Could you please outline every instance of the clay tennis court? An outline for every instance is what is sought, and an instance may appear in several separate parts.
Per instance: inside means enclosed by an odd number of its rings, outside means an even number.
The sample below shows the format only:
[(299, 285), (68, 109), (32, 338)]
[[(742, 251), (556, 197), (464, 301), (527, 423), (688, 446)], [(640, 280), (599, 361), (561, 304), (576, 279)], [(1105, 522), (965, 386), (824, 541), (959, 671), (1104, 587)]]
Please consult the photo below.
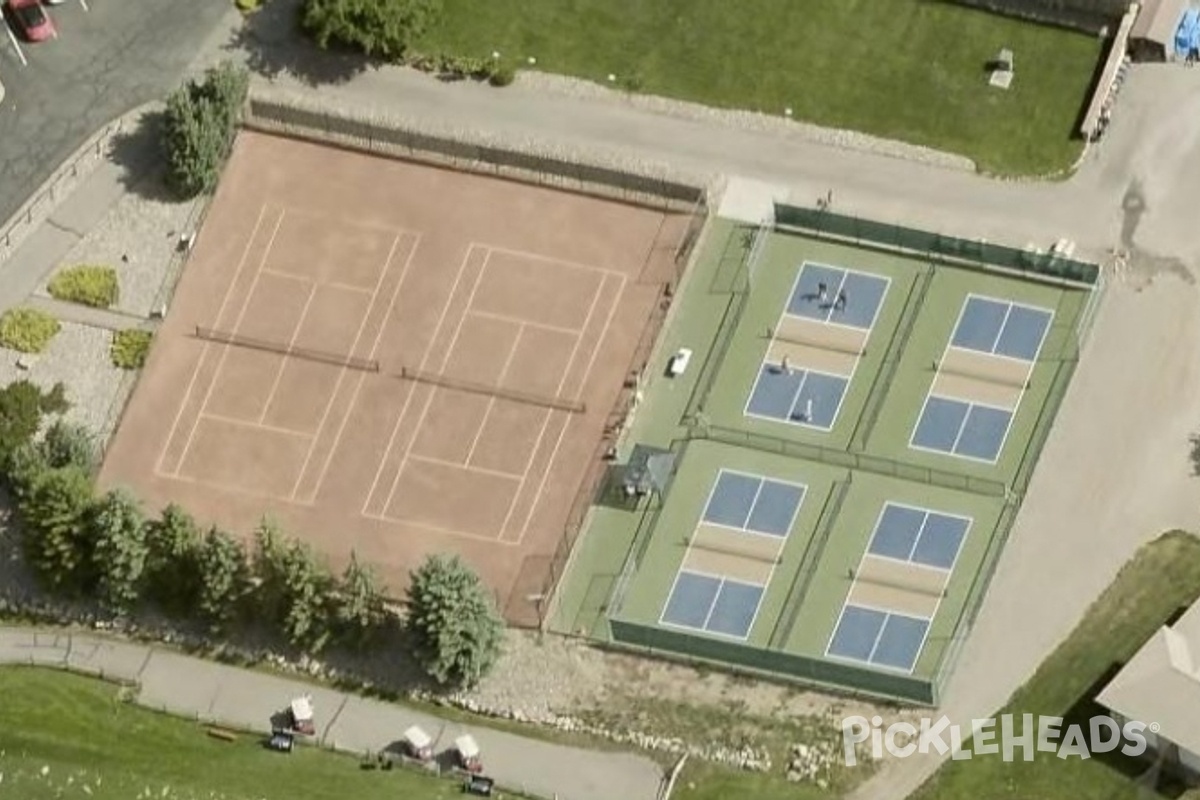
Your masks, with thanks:
[(459, 553), (486, 579), (501, 603), (550, 558), (629, 371), (636, 346), (663, 293), (686, 217), (585, 196), (246, 132), (241, 133), (148, 363), (105, 458), (102, 482), (132, 486), (152, 510), (176, 501), (205, 522), (245, 535), (267, 514), (341, 566), (352, 551), (376, 567), (394, 593), (404, 588), (407, 572), (431, 552)]

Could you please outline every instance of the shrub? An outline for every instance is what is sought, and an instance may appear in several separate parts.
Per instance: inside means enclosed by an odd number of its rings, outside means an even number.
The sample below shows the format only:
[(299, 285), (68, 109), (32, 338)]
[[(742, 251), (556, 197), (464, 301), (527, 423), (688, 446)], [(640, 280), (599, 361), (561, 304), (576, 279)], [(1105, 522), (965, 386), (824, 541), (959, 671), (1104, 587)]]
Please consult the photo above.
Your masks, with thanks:
[(272, 519), (264, 519), (255, 532), (256, 544), (253, 567), (258, 584), (255, 597), (256, 615), (280, 626), (289, 643), (299, 649), (313, 654), (322, 650), (332, 636), (332, 620), (329, 612), (332, 577), (307, 546), (283, 536)]
[(95, 505), (89, 522), (91, 539), (94, 543), (94, 556), (93, 572), (98, 578), (99, 597), (104, 608), (117, 615), (124, 615), (132, 611), (140, 596), (147, 555), (146, 525), (138, 502), (133, 496), (121, 489), (114, 489), (105, 494)]
[(403, 60), (409, 52), (412, 43), (437, 21), (442, 11), (442, 0), (305, 0), (301, 17), (302, 28), (315, 40), (319, 47), (327, 49), (332, 45), (339, 45), (359, 50), (368, 55), (394, 61)]
[(235, 4), (238, 9), (244, 13), (250, 13), (260, 8), (263, 0), (235, 0)]
[(42, 459), (52, 468), (74, 466), (89, 474), (93, 472), (96, 465), (98, 448), (96, 438), (86, 426), (58, 419), (44, 433), (37, 449)]
[(488, 81), (492, 86), (499, 87), (503, 87), (511, 85), (514, 81), (516, 77), (516, 72), (513, 67), (506, 65), (499, 65), (494, 69), (489, 77)]
[(54, 386), (49, 392), (45, 392), (30, 381), (20, 379), (0, 389), (0, 470), (8, 473), (11, 467), (10, 460), (18, 450), (31, 447), (45, 415), (64, 413), (69, 406), (65, 399), (65, 390), (61, 383)]
[(214, 527), (206, 534), (197, 551), (197, 562), (199, 581), (196, 609), (209, 626), (210, 631), (214, 633), (224, 632), (237, 616), (242, 601), (249, 591), (251, 574), (246, 552), (240, 541), (228, 534)]
[(238, 120), (249, 82), (248, 73), (242, 68), (226, 62), (207, 71), (202, 80), (191, 80), (168, 97), (163, 130), (163, 146), (168, 164), (168, 183), (182, 197), (187, 199), (215, 188), (223, 162), (232, 147)]
[(150, 596), (165, 610), (182, 615), (194, 613), (201, 583), (198, 562), (201, 540), (198, 528), (193, 518), (179, 506), (171, 504), (164, 509), (159, 518), (146, 523), (147, 557), (145, 569), (145, 585)]
[(119, 286), (116, 271), (111, 267), (92, 265), (80, 265), (59, 272), (48, 284), (48, 290), (51, 296), (57, 299), (99, 308), (106, 308), (115, 304), (119, 298)]
[(488, 672), (498, 658), (503, 635), (503, 625), (496, 613), (488, 593), (477, 576), (456, 557), (433, 555), (413, 572), (407, 595), (407, 628), (415, 641), (415, 654), (426, 672), (440, 684), (466, 686), (474, 685)]
[(87, 516), (93, 501), (93, 491), (90, 476), (75, 466), (56, 469), (45, 469), (30, 476), (27, 488), (22, 494), (18, 507), (24, 526), (25, 548), (28, 560), (48, 587), (57, 591), (78, 592), (91, 584), (92, 544)]
[(145, 364), (154, 335), (149, 331), (137, 329), (128, 329), (114, 332), (110, 351), (110, 357), (113, 365), (119, 368), (128, 370), (141, 369)]
[(23, 307), (10, 309), (0, 316), (0, 346), (26, 353), (41, 353), (61, 329), (60, 323), (50, 315), (34, 308)]

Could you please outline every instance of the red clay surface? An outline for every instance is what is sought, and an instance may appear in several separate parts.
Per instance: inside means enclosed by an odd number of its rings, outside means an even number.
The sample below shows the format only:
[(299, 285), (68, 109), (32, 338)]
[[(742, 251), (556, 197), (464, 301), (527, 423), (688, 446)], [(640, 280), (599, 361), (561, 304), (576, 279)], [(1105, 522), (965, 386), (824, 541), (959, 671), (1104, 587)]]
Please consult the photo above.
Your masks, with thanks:
[[(660, 283), (686, 221), (682, 217), (564, 192), (400, 162), (253, 133), (242, 132), (143, 375), (106, 456), (101, 483), (132, 486), (152, 509), (177, 501), (200, 519), (246, 536), (265, 514), (341, 566), (352, 550), (374, 565), (394, 593), (403, 589), (409, 571), (431, 552), (459, 553), (478, 570), (504, 604), (520, 572), (524, 583), (550, 559), (629, 368), (637, 341), (661, 294)], [(402, 366), (586, 403), (587, 413), (575, 413), (398, 379)], [(375, 373), (194, 338), (196, 325), (380, 363)]]

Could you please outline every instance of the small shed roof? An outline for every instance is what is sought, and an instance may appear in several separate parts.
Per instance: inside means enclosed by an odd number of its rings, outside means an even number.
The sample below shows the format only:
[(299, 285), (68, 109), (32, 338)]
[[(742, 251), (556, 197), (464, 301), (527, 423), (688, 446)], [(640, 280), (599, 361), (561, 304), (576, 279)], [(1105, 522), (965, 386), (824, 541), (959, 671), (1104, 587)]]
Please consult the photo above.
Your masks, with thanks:
[(639, 491), (646, 492), (653, 490), (662, 492), (669, 481), (675, 462), (675, 454), (669, 450), (639, 444), (634, 447), (624, 473), (624, 483), (626, 487)]

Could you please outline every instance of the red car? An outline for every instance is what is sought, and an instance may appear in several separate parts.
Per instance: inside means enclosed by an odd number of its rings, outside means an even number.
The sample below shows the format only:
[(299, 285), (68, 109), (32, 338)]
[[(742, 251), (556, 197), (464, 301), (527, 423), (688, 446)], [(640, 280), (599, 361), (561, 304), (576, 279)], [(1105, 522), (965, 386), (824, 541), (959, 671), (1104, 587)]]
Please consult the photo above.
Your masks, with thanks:
[(57, 33), (52, 21), (41, 4), (40, 0), (8, 0), (8, 8), (27, 40), (31, 42), (40, 42), (56, 37)]

